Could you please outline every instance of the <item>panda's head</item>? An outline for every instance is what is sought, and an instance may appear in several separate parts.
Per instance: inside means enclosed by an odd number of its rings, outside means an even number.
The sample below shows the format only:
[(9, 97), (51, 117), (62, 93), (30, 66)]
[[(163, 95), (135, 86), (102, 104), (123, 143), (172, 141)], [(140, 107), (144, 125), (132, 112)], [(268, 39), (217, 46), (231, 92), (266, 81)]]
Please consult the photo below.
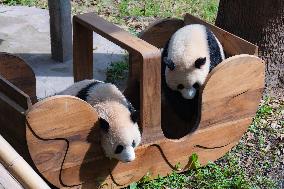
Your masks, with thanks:
[(110, 158), (114, 158), (123, 162), (132, 162), (135, 158), (135, 148), (140, 144), (141, 140), (141, 135), (137, 124), (138, 112), (134, 111), (130, 112), (128, 108), (120, 103), (114, 101), (110, 101), (104, 103), (97, 106), (96, 107), (100, 116), (99, 123), (101, 130), (101, 144), (106, 156)]
[(210, 64), (210, 50), (208, 44), (208, 32), (206, 31), (206, 27), (202, 25), (195, 24), (186, 26), (178, 30), (171, 38), (168, 44), (166, 51), (166, 56), (163, 57), (163, 62), (165, 66), (165, 78), (167, 86), (172, 90), (180, 92), (183, 98), (188, 99), (193, 99), (200, 87), (204, 84), (206, 79), (209, 72)]

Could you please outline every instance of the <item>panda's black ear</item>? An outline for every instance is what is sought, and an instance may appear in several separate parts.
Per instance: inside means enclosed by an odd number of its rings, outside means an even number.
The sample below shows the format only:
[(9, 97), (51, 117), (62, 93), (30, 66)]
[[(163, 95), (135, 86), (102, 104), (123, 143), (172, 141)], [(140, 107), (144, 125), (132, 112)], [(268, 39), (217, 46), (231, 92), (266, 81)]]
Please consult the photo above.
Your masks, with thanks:
[(166, 66), (172, 71), (174, 70), (176, 66), (174, 62), (166, 57), (164, 57), (163, 60)]
[(130, 116), (132, 121), (135, 123), (138, 122), (139, 115), (139, 111), (135, 110), (133, 111), (132, 111)]
[(109, 124), (105, 119), (101, 118), (99, 118), (99, 120), (100, 128), (107, 133), (109, 132), (109, 128), (110, 128)]
[(198, 58), (195, 62), (195, 68), (196, 68), (200, 69), (202, 65), (204, 65), (206, 62), (206, 57), (202, 58)]

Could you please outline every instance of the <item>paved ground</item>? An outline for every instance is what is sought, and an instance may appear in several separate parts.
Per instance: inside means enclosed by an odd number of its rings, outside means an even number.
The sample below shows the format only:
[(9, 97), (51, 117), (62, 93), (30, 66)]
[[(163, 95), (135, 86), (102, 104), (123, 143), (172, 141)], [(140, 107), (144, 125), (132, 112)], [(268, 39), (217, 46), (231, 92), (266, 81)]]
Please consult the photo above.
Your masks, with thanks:
[[(19, 55), (27, 61), (33, 69), (36, 75), (37, 83), (37, 95), (39, 99), (53, 94), (65, 88), (73, 83), (72, 64), (72, 60), (67, 62), (61, 63), (56, 62), (51, 59), (50, 51), (49, 20), (49, 15), (47, 10), (35, 8), (16, 6), (14, 7), (0, 6), (0, 52), (7, 52)], [(125, 51), (117, 46), (96, 34), (94, 34), (94, 75), (96, 79), (105, 80), (105, 71), (108, 65), (112, 62), (123, 60), (125, 55)]]

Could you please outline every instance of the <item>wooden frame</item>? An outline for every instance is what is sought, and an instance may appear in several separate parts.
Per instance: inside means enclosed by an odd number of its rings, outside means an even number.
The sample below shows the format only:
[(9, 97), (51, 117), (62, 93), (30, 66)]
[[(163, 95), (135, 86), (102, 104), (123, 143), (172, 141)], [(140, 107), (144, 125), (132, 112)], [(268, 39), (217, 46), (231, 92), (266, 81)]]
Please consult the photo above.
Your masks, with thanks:
[[(141, 82), (140, 91), (141, 122), (144, 134), (156, 132), (152, 129), (160, 127), (160, 105), (161, 107), (160, 100), (160, 51), (155, 47), (138, 38), (131, 35), (127, 32), (116, 26), (106, 21), (93, 13), (87, 13), (89, 14), (78, 15), (73, 18), (74, 30), (74, 48), (73, 52), (74, 58), (73, 60), (74, 64), (73, 68), (74, 70), (74, 80), (77, 81), (93, 78), (93, 31), (101, 35), (129, 52), (131, 60), (136, 60), (131, 62), (130, 67), (129, 81), (128, 86), (139, 88), (139, 86), (134, 86), (137, 84), (137, 80)], [(126, 95), (131, 97), (131, 94)]]
[[(237, 144), (251, 122), (258, 107), (264, 86), (264, 64), (262, 60), (253, 55), (257, 52), (257, 47), (245, 41), (216, 27), (189, 15), (185, 15), (185, 20), (173, 19), (165, 19), (154, 23), (140, 35), (140, 39), (129, 34), (118, 27), (106, 21), (92, 13), (74, 16), (74, 75), (75, 81), (86, 79), (93, 77), (93, 60), (92, 37), (94, 31), (125, 49), (129, 52), (130, 60), (130, 71), (128, 85), (125, 94), (141, 111), (142, 143), (136, 150), (136, 160), (127, 164), (105, 158), (100, 145), (97, 123), (98, 115), (90, 105), (75, 97), (65, 96), (57, 96), (48, 98), (28, 107), (19, 106), (13, 98), (6, 92), (7, 88), (23, 96), (28, 101), (28, 96), (24, 95), (5, 79), (0, 79), (7, 86), (0, 88), (0, 106), (2, 111), (9, 119), (0, 119), (0, 125), (7, 124), (6, 138), (12, 137), (10, 128), (21, 128), (18, 132), (22, 143), (14, 143), (17, 149), (28, 148), (30, 153), (22, 152), (25, 157), (30, 157), (38, 170), (50, 183), (59, 188), (74, 187), (92, 188), (102, 185), (106, 188), (120, 188), (140, 179), (149, 172), (153, 178), (159, 175), (163, 176), (173, 171), (184, 171), (189, 169), (191, 164), (190, 157), (193, 152), (198, 154), (200, 162), (204, 165), (209, 161), (213, 161), (221, 157)], [(164, 137), (161, 115), (167, 113), (161, 106), (163, 99), (161, 92), (161, 77), (160, 52), (158, 48), (162, 47), (175, 31), (187, 23), (199, 23), (206, 24), (218, 36), (226, 51), (232, 56), (221, 63), (210, 73), (200, 95), (200, 120), (198, 129), (192, 133), (184, 135), (175, 140)], [(167, 122), (178, 125), (180, 122), (173, 115), (168, 117)], [(19, 115), (19, 121), (11, 123), (12, 116)], [(182, 165), (179, 169), (174, 165), (178, 164)]]

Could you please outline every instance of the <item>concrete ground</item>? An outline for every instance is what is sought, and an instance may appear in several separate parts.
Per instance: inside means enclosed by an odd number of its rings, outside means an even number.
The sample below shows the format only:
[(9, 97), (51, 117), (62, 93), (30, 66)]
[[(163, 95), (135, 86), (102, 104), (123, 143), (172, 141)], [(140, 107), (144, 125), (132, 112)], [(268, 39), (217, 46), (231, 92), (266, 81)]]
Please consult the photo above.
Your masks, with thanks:
[[(32, 7), (28, 7), (16, 6), (12, 7), (4, 6), (0, 6), (0, 52), (6, 52), (19, 55), (21, 57), (31, 66), (35, 73), (37, 82), (37, 94), (38, 98), (43, 98), (54, 94), (65, 88), (73, 83), (72, 60), (62, 63), (56, 62), (51, 59), (51, 54), (49, 28), (49, 14), (47, 10), (40, 9)], [(122, 49), (104, 38), (94, 33), (94, 79), (105, 80), (105, 75), (106, 69), (110, 63), (124, 60), (126, 51)], [(15, 75), (17, 71), (15, 70)]]

